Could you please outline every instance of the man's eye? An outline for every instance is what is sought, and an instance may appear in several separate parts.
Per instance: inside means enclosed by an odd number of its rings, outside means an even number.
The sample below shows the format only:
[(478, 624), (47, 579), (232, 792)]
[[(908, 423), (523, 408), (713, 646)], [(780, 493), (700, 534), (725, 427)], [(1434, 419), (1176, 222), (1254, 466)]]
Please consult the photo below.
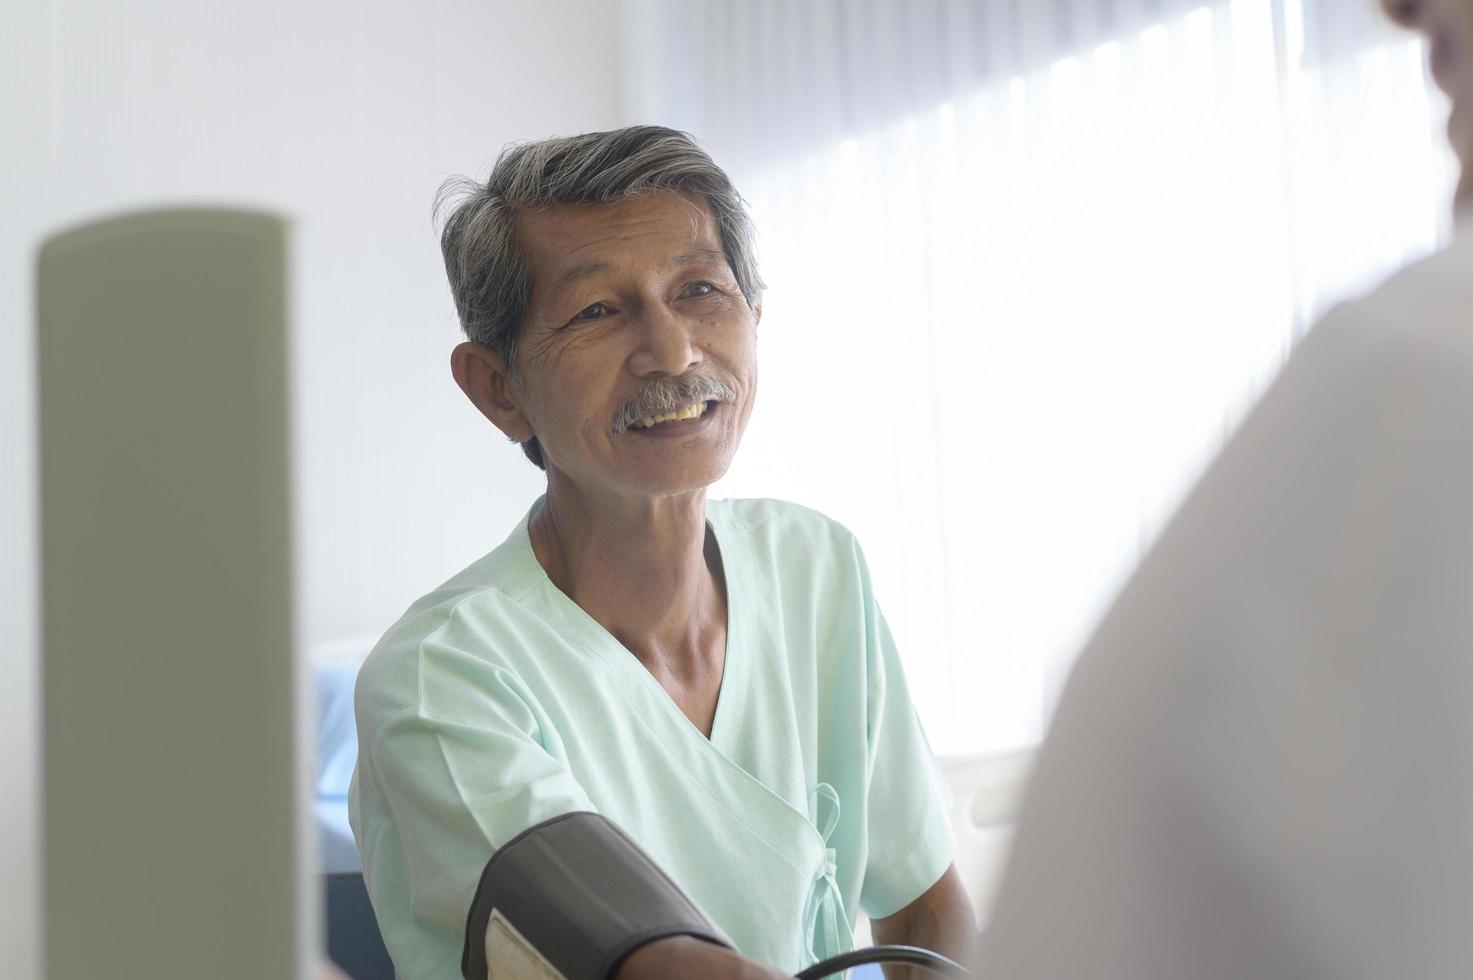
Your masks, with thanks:
[(573, 318), (576, 321), (584, 321), (597, 319), (607, 315), (612, 310), (605, 304), (601, 302), (592, 304), (581, 311)]
[(716, 291), (714, 285), (708, 282), (702, 281), (689, 284), (684, 291), (686, 296), (701, 297), (709, 295)]

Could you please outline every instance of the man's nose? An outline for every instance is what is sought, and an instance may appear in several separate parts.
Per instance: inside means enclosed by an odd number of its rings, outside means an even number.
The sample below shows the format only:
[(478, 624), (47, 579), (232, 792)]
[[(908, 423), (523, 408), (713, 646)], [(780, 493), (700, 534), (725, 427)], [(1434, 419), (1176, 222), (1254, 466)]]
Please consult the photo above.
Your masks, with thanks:
[(701, 363), (703, 355), (694, 335), (699, 323), (676, 315), (664, 306), (651, 306), (638, 319), (639, 341), (630, 361), (631, 370), (640, 377), (659, 376), (679, 377)]

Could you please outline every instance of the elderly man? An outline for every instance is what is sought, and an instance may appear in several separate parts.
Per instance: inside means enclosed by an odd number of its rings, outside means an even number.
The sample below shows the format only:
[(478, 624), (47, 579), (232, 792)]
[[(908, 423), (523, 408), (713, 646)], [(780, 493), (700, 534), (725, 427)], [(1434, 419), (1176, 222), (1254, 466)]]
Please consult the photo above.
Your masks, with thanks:
[(414, 605), (377, 646), (361, 672), (356, 699), (361, 752), (352, 795), (354, 827), (383, 936), (403, 979), (457, 976), (468, 913), (487, 862), (511, 842), (574, 813), (607, 817), (712, 919), (736, 950), (684, 934), (645, 944), (623, 961), (621, 976), (740, 976), (788, 972), (851, 946), (854, 916), (867, 912), (877, 938), (968, 956), (976, 925), (956, 871), (935, 765), (909, 701), (898, 655), (877, 604), (859, 546), (847, 531), (814, 511), (772, 501), (707, 501), (707, 487), (729, 468), (754, 404), (761, 291), (748, 216), (726, 175), (682, 133), (644, 126), (518, 146), (503, 154), (485, 185), (471, 185), (446, 221), (442, 242), (452, 292), (468, 338), (452, 354), (453, 377), (473, 404), (547, 473), (547, 490), (504, 544)]
[[(1466, 979), (1473, 976), (1473, 442), (1473, 242), (1462, 240), (1319, 324), (1169, 527), (1082, 655), (1045, 743), (982, 949), (986, 975), (1004, 980)], [(1392, 16), (1430, 37), (1432, 73), (1455, 101), (1449, 132), (1465, 166), (1459, 205), (1473, 207), (1473, 0), (1386, 0)]]

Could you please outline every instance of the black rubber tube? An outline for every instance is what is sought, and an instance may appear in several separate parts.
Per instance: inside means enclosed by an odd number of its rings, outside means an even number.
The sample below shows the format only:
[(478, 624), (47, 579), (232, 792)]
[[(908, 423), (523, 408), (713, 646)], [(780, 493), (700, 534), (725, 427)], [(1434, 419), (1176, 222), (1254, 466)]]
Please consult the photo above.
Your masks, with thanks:
[(915, 947), (895, 945), (870, 947), (841, 954), (811, 966), (797, 974), (795, 980), (818, 980), (858, 966), (874, 963), (893, 963), (924, 967), (942, 976), (961, 980), (972, 977), (970, 971), (946, 957), (931, 951)]

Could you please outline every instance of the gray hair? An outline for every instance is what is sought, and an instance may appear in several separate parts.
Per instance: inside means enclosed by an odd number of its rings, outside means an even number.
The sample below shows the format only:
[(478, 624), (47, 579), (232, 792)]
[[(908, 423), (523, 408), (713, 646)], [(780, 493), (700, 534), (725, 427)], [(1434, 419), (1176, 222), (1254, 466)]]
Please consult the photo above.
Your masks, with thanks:
[[(528, 306), (532, 287), (530, 263), (515, 240), (518, 211), (568, 204), (611, 203), (654, 191), (683, 192), (703, 197), (715, 219), (723, 251), (748, 305), (756, 307), (765, 287), (759, 275), (755, 255), (755, 231), (744, 202), (729, 179), (688, 134), (663, 127), (639, 126), (511, 145), (502, 152), (485, 184), (463, 177), (446, 180), (436, 197), (436, 216), (444, 216), (441, 245), (452, 295), (466, 337), (497, 352), (515, 379), (520, 379), (515, 360), (521, 323)], [(521, 446), (532, 463), (546, 469), (535, 437)]]

